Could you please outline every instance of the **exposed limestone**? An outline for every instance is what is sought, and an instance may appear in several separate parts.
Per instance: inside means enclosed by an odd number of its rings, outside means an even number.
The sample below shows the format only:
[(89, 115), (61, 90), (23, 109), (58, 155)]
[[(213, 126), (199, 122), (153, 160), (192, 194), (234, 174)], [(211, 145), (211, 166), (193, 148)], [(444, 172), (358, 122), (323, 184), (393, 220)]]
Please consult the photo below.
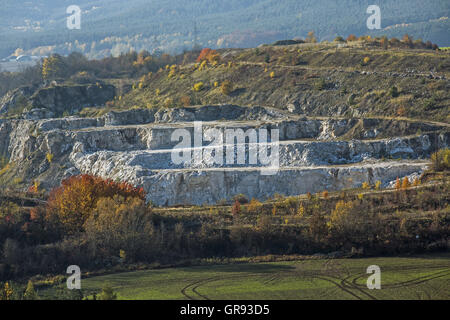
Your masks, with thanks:
[[(448, 127), (425, 123), (376, 119), (310, 119), (297, 117), (275, 110), (257, 107), (249, 108), (227, 105), (154, 110), (134, 110), (110, 113), (101, 118), (81, 119), (72, 117), (57, 119), (31, 120), (0, 120), (0, 154), (10, 159), (15, 175), (24, 178), (25, 183), (31, 184), (34, 179), (40, 180), (44, 188), (49, 189), (59, 184), (62, 179), (74, 174), (87, 173), (124, 181), (143, 186), (148, 193), (148, 200), (160, 205), (212, 203), (239, 193), (260, 199), (270, 197), (277, 193), (289, 195), (326, 190), (330, 191), (360, 186), (364, 182), (374, 183), (379, 180), (386, 185), (398, 176), (402, 177), (423, 171), (428, 163), (425, 159), (437, 149), (448, 146), (450, 134)], [(209, 163), (206, 158), (195, 164), (175, 164), (172, 160), (172, 150), (179, 141), (172, 141), (172, 134), (176, 129), (183, 128), (193, 133), (194, 121), (202, 121), (203, 129), (214, 128), (220, 131), (227, 129), (279, 129), (279, 160), (280, 170), (274, 175), (261, 174), (262, 165), (248, 163), (240, 164), (223, 162), (223, 164)], [(53, 163), (47, 163), (46, 154), (53, 154)], [(208, 150), (208, 141), (203, 144), (203, 151)], [(256, 147), (262, 146), (260, 140)]]

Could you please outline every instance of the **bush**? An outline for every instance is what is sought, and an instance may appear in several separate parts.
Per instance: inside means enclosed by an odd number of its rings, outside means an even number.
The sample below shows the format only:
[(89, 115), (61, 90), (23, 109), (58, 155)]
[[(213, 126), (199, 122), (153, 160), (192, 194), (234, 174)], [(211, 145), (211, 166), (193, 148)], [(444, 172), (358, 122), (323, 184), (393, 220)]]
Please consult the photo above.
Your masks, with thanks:
[(191, 105), (191, 98), (188, 96), (182, 96), (180, 99), (181, 104), (186, 107)]
[(233, 201), (237, 201), (241, 204), (245, 204), (249, 202), (247, 198), (244, 194), (238, 194), (233, 197)]
[(324, 90), (326, 88), (326, 84), (325, 79), (322, 78), (315, 83), (315, 88), (318, 90)]
[(230, 95), (233, 90), (233, 86), (231, 82), (227, 80), (221, 84), (221, 92), (226, 95)]
[(394, 86), (390, 88), (389, 95), (393, 97), (394, 97), (394, 98), (399, 96), (399, 92), (397, 87), (395, 86)]
[(436, 171), (445, 171), (450, 169), (450, 149), (448, 148), (444, 148), (446, 149), (442, 149), (437, 152), (432, 154), (431, 158), (432, 164), (432, 169)]
[(199, 82), (195, 84), (194, 83), (193, 90), (196, 92), (198, 92), (202, 90), (203, 88), (203, 84), (204, 86), (203, 82)]

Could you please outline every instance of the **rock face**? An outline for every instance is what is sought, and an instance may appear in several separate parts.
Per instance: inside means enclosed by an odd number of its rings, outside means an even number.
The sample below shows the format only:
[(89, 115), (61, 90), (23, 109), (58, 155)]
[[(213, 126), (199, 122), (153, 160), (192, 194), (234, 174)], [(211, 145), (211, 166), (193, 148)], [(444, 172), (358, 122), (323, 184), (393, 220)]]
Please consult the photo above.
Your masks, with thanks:
[(24, 86), (11, 91), (4, 95), (0, 100), (0, 115), (6, 114), (13, 109), (22, 105), (25, 105), (36, 89), (35, 87), (30, 87)]
[[(9, 158), (14, 176), (23, 177), (25, 182), (30, 184), (37, 179), (46, 190), (58, 185), (62, 179), (74, 174), (87, 173), (129, 182), (138, 186), (143, 186), (148, 193), (148, 200), (158, 205), (214, 203), (240, 193), (263, 200), (277, 193), (290, 195), (327, 190), (331, 191), (359, 186), (364, 182), (374, 183), (379, 180), (386, 185), (397, 178), (424, 171), (428, 163), (425, 159), (438, 148), (447, 147), (450, 135), (448, 127), (423, 123), (376, 119), (310, 119), (298, 117), (280, 111), (258, 107), (251, 108), (227, 105), (155, 110), (133, 110), (122, 112), (112, 112), (100, 118), (70, 118), (35, 120), (0, 120), (0, 154)], [(261, 161), (250, 162), (250, 150), (258, 150), (258, 156), (265, 150), (269, 156), (276, 155), (276, 170), (267, 173), (268, 164)], [(258, 133), (255, 141), (229, 141), (225, 139), (228, 130)], [(204, 133), (212, 129), (224, 138), (220, 146), (223, 153), (221, 158)], [(202, 121), (203, 143), (194, 145), (195, 127)], [(192, 139), (181, 149), (179, 136), (172, 136), (180, 130)], [(188, 161), (179, 162), (174, 155), (188, 155)], [(277, 148), (272, 144), (275, 140), (274, 130), (278, 130), (279, 142)], [(262, 139), (260, 134), (264, 128), (269, 134), (267, 140)], [(229, 145), (234, 159), (228, 162), (227, 153)], [(238, 163), (234, 160), (244, 154), (244, 162)], [(52, 164), (45, 158), (48, 153), (53, 155)], [(195, 159), (194, 154), (201, 154), (200, 158)]]
[(86, 107), (98, 106), (103, 105), (108, 101), (113, 100), (115, 95), (115, 86), (104, 84), (97, 84), (74, 85), (72, 86), (67, 85), (61, 86), (58, 85), (39, 89), (28, 87), (19, 88), (5, 95), (0, 102), (0, 114), (4, 114), (20, 105), (25, 107), (24, 118), (34, 120), (61, 116), (65, 113), (74, 113)]

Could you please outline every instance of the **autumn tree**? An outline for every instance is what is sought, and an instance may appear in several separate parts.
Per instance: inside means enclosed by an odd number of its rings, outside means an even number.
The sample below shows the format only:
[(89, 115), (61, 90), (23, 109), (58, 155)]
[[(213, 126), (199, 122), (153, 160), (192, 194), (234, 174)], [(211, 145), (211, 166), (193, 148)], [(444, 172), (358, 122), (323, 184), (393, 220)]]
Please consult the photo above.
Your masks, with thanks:
[(307, 42), (312, 43), (316, 43), (317, 41), (317, 39), (316, 39), (314, 31), (310, 31), (307, 36), (305, 40)]
[(449, 148), (445, 148), (438, 151), (432, 154), (431, 157), (432, 166), (433, 170), (438, 171), (442, 171), (449, 170), (450, 168), (450, 150)]
[(215, 50), (211, 50), (210, 48), (204, 48), (200, 53), (196, 61), (199, 63), (205, 61), (209, 62), (212, 65), (217, 65), (220, 61), (220, 57), (219, 53)]
[(105, 253), (112, 255), (122, 252), (122, 258), (132, 261), (141, 257), (148, 248), (153, 232), (153, 218), (151, 207), (147, 206), (144, 199), (133, 197), (124, 198), (123, 196), (116, 195), (112, 198), (101, 198), (98, 200), (95, 208), (84, 224), (87, 239), (104, 249)]
[(413, 46), (412, 37), (411, 37), (407, 34), (405, 34), (402, 39), (402, 43), (403, 41), (407, 46), (411, 47)]
[(357, 39), (357, 37), (353, 34), (351, 34), (347, 37), (346, 41), (349, 42), (356, 41)]
[(232, 215), (235, 217), (240, 214), (241, 209), (241, 205), (239, 201), (237, 200), (236, 199), (232, 207), (231, 212), (232, 210)]
[(400, 190), (401, 188), (401, 182), (399, 177), (396, 178), (395, 188), (396, 190)]
[(59, 55), (55, 54), (43, 60), (42, 69), (42, 76), (44, 80), (48, 80), (53, 79), (57, 77), (61, 77), (64, 72), (64, 63), (62, 57)]
[(136, 188), (129, 184), (124, 182), (120, 183), (89, 175), (74, 176), (62, 181), (62, 185), (51, 192), (47, 206), (48, 215), (56, 215), (66, 232), (71, 233), (82, 231), (84, 222), (87, 220), (95, 208), (99, 199), (107, 197), (111, 198), (116, 195), (126, 198), (133, 198), (145, 199), (145, 194), (143, 188)]
[(406, 189), (410, 187), (410, 183), (408, 177), (404, 177), (402, 183), (402, 189)]
[(330, 216), (330, 220), (328, 223), (328, 227), (331, 229), (342, 229), (347, 221), (348, 220), (348, 216), (350, 212), (353, 207), (353, 203), (350, 201), (346, 202), (342, 200), (341, 200), (337, 202), (334, 211), (333, 209)]

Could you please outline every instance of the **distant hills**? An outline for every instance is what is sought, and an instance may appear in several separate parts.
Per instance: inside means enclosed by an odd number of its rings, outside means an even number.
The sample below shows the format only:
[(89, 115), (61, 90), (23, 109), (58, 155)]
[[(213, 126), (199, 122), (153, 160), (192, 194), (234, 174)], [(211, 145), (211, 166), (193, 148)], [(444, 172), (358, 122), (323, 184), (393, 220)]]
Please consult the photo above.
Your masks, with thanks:
[(131, 50), (158, 50), (162, 52), (175, 52), (191, 48), (195, 45), (203, 47), (249, 47), (278, 40), (306, 36), (309, 31), (314, 30), (318, 40), (332, 40), (339, 35), (346, 37), (350, 34), (379, 36), (385, 34), (390, 37), (400, 37), (407, 33), (416, 39), (429, 40), (441, 46), (449, 46), (450, 14), (450, 2), (446, 0), (387, 0), (380, 3), (382, 22), (382, 30), (368, 30), (366, 26), (367, 15), (366, 10), (374, 1), (348, 0), (284, 0), (280, 1), (270, 0), (134, 0), (130, 1), (108, 0), (80, 0), (76, 2), (82, 9), (81, 30), (67, 30), (66, 25), (66, 8), (73, 4), (72, 0), (48, 0), (19, 2), (14, 0), (0, 0), (0, 57), (6, 57), (19, 48), (30, 54), (45, 55), (54, 52), (65, 54), (74, 51), (79, 51), (93, 58), (114, 55)]

